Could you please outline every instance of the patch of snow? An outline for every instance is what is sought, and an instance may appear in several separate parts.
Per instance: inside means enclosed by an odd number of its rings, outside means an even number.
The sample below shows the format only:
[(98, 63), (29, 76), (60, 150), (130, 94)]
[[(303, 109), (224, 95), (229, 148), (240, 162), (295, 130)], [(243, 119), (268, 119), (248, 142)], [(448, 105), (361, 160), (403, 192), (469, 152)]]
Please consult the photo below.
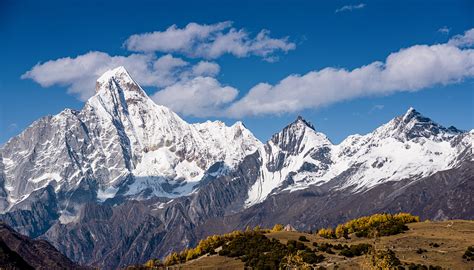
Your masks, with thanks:
[(118, 188), (111, 187), (107, 187), (105, 190), (99, 189), (98, 189), (97, 193), (97, 197), (98, 201), (102, 202), (108, 199), (113, 198), (114, 198), (117, 192), (118, 192)]
[(76, 215), (66, 210), (61, 210), (60, 213), (59, 222), (62, 224), (67, 224), (71, 223), (76, 222), (78, 221), (80, 216), (78, 215)]
[(38, 177), (29, 179), (28, 181), (34, 183), (38, 183), (42, 182), (46, 180), (48, 180), (48, 182), (55, 180), (59, 182), (62, 179), (59, 173), (46, 173)]

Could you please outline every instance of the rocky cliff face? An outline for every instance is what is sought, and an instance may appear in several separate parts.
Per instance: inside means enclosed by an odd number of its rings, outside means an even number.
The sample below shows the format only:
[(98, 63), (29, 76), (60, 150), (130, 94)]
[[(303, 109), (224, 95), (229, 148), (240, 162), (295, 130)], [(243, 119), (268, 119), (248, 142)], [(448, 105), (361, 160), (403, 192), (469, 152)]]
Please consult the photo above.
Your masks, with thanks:
[(193, 245), (203, 236), (258, 225), (270, 226), (276, 223), (290, 224), (304, 230), (335, 224), (357, 216), (385, 211), (407, 211), (432, 219), (455, 218), (474, 218), (474, 214), (469, 206), (473, 203), (472, 141), (474, 133), (443, 127), (412, 109), (366, 135), (353, 135), (336, 145), (301, 116), (264, 144), (260, 142), (239, 122), (229, 127), (220, 122), (189, 124), (167, 108), (153, 103), (122, 67), (107, 72), (97, 81), (96, 94), (87, 102), (81, 111), (65, 110), (58, 115), (45, 117), (37, 121), (19, 135), (9, 140), (0, 150), (0, 199), (1, 219), (22, 233), (47, 240), (74, 261), (107, 269), (143, 262), (152, 257), (161, 257), (173, 250)]
[[(79, 262), (91, 264), (101, 268), (112, 269), (140, 262), (144, 262), (150, 258), (162, 257), (174, 250), (196, 244), (200, 239), (197, 233), (205, 222), (212, 218), (225, 216), (241, 210), (249, 187), (255, 181), (260, 165), (257, 154), (247, 156), (236, 169), (225, 175), (213, 176), (213, 172), (206, 174), (199, 189), (191, 195), (177, 198), (172, 200), (155, 198), (141, 201), (129, 200), (112, 207), (112, 202), (99, 204), (95, 203), (87, 204), (77, 222), (73, 222), (66, 224), (57, 223), (48, 230), (42, 237), (50, 241), (68, 256)], [(210, 233), (211, 229), (206, 231)]]
[(32, 240), (29, 238), (16, 232), (11, 228), (3, 223), (0, 223), (0, 267), (3, 269), (56, 269), (88, 269), (90, 268), (80, 266), (74, 263), (69, 259), (63, 255), (55, 248), (47, 242), (43, 240)]

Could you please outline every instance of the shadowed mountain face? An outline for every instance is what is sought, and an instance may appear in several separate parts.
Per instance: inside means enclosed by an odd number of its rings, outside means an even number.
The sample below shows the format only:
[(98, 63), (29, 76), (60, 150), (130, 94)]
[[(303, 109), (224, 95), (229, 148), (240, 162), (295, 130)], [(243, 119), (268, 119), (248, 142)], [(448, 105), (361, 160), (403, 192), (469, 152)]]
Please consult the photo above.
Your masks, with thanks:
[(335, 190), (330, 186), (337, 183), (337, 179), (324, 185), (310, 187), (304, 190), (289, 192), (284, 192), (271, 196), (262, 203), (235, 214), (209, 220), (202, 227), (201, 235), (207, 235), (211, 231), (225, 232), (235, 228), (253, 227), (258, 225), (266, 227), (270, 227), (277, 223), (286, 224), (292, 224), (296, 229), (304, 231), (315, 230), (325, 227), (334, 226), (351, 219), (376, 213), (387, 212), (391, 213), (406, 212), (419, 216), (423, 219), (441, 220), (448, 219), (474, 219), (474, 208), (470, 207), (474, 202), (474, 162), (468, 160), (458, 168), (440, 172), (413, 182), (409, 179), (393, 182), (384, 183), (364, 192), (354, 194), (343, 190)]
[(301, 116), (265, 143), (260, 142), (239, 122), (229, 127), (218, 121), (198, 124), (188, 124), (168, 108), (154, 104), (122, 67), (106, 72), (97, 82), (97, 92), (80, 111), (66, 110), (57, 115), (42, 118), (0, 148), (0, 219), (23, 234), (48, 240), (59, 250), (74, 261), (107, 269), (143, 262), (153, 257), (160, 258), (172, 251), (194, 245), (202, 236), (258, 225), (271, 226), (276, 223), (290, 224), (303, 231), (339, 223), (357, 216), (386, 211), (393, 212), (405, 211), (432, 219), (459, 218), (474, 218), (472, 210), (473, 198), (472, 143), (473, 133), (443, 127), (412, 108), (368, 134), (350, 136), (337, 146)]
[(63, 255), (55, 248), (45, 240), (33, 240), (16, 232), (11, 228), (3, 223), (0, 223), (0, 268), (5, 269), (77, 269), (90, 269), (88, 268), (79, 266)]
[(17, 253), (13, 251), (2, 241), (0, 241), (0, 268), (4, 269), (17, 270), (25, 269), (26, 270), (33, 270), (34, 268), (30, 265)]

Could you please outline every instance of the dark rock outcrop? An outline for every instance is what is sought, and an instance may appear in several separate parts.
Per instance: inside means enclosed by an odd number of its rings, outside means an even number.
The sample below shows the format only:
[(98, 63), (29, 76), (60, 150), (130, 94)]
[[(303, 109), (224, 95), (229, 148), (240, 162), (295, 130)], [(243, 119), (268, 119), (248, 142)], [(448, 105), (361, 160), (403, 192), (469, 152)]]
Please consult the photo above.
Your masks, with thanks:
[(80, 266), (74, 263), (69, 259), (63, 255), (53, 246), (44, 240), (33, 240), (16, 232), (10, 227), (3, 223), (0, 223), (0, 268), (5, 269), (46, 269), (88, 269), (90, 268)]

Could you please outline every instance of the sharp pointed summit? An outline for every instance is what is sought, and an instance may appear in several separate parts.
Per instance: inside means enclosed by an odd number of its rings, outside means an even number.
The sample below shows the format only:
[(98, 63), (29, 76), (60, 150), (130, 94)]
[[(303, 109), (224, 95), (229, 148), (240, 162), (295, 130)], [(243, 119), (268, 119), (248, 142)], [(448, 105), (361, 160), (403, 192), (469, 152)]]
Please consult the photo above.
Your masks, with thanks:
[(305, 146), (305, 141), (317, 142), (319, 144), (331, 144), (328, 138), (324, 134), (317, 132), (312, 124), (306, 120), (302, 116), (298, 116), (295, 121), (287, 126), (280, 132), (273, 135), (271, 140), (275, 145), (279, 145), (283, 149), (292, 153), (296, 153), (302, 151), (300, 148)]
[(425, 123), (432, 122), (431, 119), (428, 118), (422, 115), (422, 114), (412, 107), (410, 107), (404, 115), (403, 114), (402, 120), (404, 123), (408, 123), (411, 121), (415, 121)]
[(386, 124), (378, 128), (375, 133), (382, 137), (393, 137), (403, 141), (412, 140), (422, 138), (431, 138), (438, 141), (444, 138), (449, 138), (463, 132), (453, 127), (447, 128), (426, 117), (412, 107), (410, 107), (405, 114), (396, 117)]
[(118, 66), (118, 67), (108, 70), (101, 75), (97, 80), (99, 82), (104, 82), (108, 81), (113, 78), (119, 77), (126, 78), (130, 80), (132, 80), (130, 75), (124, 66)]
[(136, 84), (136, 83), (132, 78), (128, 71), (122, 66), (121, 66), (105, 71), (97, 80), (97, 84), (102, 84), (110, 82), (112, 80), (116, 80), (122, 82), (131, 83)]
[(315, 130), (314, 125), (310, 122), (306, 120), (300, 115), (298, 115), (296, 119), (292, 124), (301, 125), (303, 125), (312, 129)]
[(131, 76), (127, 70), (122, 66), (104, 72), (97, 80), (96, 83), (96, 93), (101, 94), (107, 94), (107, 92), (115, 92), (121, 95), (126, 99), (135, 100), (138, 98), (149, 98), (144, 91), (139, 85)]

